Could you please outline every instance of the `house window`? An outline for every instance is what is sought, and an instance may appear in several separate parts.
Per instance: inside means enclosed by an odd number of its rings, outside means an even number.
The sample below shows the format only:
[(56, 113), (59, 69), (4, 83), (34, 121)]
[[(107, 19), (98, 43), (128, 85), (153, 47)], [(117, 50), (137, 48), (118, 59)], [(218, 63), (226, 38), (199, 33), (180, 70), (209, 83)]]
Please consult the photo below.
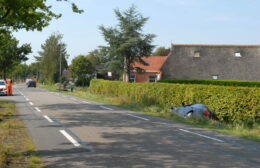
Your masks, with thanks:
[(240, 52), (235, 52), (235, 57), (242, 57), (242, 56)]
[(200, 57), (200, 52), (199, 51), (195, 51), (194, 53), (194, 57)]
[(135, 75), (130, 75), (129, 82), (135, 82)]
[(212, 75), (212, 79), (217, 80), (218, 80), (219, 76), (218, 78), (218, 75)]
[(153, 75), (149, 76), (149, 82), (156, 82), (157, 80), (157, 75)]

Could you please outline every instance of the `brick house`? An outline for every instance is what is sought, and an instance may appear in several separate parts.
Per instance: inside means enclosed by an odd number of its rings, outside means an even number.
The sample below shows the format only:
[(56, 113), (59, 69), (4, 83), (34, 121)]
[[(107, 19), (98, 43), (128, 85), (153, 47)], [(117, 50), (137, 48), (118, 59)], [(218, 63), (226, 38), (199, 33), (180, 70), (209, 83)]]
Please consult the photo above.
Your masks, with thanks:
[[(130, 82), (144, 83), (147, 82), (155, 82), (158, 80), (162, 79), (162, 72), (161, 68), (167, 58), (167, 56), (150, 56), (148, 57), (142, 57), (142, 60), (146, 62), (147, 64), (148, 65), (144, 65), (138, 62), (134, 62), (132, 65), (133, 70), (131, 72), (130, 78)], [(124, 81), (127, 81), (125, 80), (126, 78), (124, 74), (124, 76)]]
[(260, 81), (260, 45), (206, 45), (194, 44), (173, 44), (171, 50), (171, 51), (161, 69), (163, 73), (163, 79), (212, 79), (235, 80), (243, 80)]

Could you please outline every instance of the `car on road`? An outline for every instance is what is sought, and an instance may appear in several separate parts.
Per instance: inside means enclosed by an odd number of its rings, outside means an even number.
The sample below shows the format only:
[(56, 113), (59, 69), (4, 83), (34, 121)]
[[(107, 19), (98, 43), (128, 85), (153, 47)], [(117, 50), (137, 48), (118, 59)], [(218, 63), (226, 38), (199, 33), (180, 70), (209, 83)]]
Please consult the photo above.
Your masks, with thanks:
[(28, 85), (29, 81), (32, 81), (32, 79), (28, 78), (26, 80), (26, 85)]
[(27, 82), (27, 87), (29, 88), (30, 87), (34, 87), (35, 89), (36, 85), (36, 82), (32, 80), (31, 80)]
[(7, 95), (6, 84), (4, 80), (0, 80), (0, 95)]
[(207, 105), (201, 104), (192, 104), (186, 105), (182, 104), (184, 105), (180, 107), (172, 107), (171, 110), (174, 113), (179, 115), (179, 116), (187, 118), (188, 117), (206, 117), (210, 119), (214, 119), (217, 120), (217, 118), (214, 114), (214, 113), (209, 110), (206, 106)]

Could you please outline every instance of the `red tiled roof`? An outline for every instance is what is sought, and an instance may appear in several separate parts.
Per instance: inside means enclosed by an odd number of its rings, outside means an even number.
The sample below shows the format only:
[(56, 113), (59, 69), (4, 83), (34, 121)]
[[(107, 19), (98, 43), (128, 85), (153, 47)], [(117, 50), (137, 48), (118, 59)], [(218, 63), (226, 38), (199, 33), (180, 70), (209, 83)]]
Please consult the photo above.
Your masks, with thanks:
[(225, 44), (172, 44), (172, 46), (189, 46), (193, 47), (191, 46), (198, 47), (202, 46), (213, 47), (260, 47), (260, 45), (239, 45)]
[(151, 56), (147, 57), (142, 57), (142, 61), (143, 60), (149, 64), (150, 65), (144, 65), (138, 62), (135, 62), (132, 64), (133, 68), (140, 68), (146, 70), (150, 70), (159, 71), (161, 67), (167, 58), (167, 56)]

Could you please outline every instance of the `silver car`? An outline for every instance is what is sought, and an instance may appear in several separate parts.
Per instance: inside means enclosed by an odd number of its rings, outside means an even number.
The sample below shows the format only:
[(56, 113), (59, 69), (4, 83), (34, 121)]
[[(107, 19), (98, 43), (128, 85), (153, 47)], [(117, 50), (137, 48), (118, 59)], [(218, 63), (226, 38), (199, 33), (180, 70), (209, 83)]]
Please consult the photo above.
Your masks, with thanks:
[(6, 84), (4, 80), (0, 80), (0, 95), (7, 95)]
[(216, 119), (217, 121), (217, 117), (203, 104), (191, 104), (189, 105), (184, 105), (180, 107), (172, 107), (171, 110), (174, 114), (175, 113), (179, 115), (179, 116), (186, 117), (206, 117), (212, 119)]

